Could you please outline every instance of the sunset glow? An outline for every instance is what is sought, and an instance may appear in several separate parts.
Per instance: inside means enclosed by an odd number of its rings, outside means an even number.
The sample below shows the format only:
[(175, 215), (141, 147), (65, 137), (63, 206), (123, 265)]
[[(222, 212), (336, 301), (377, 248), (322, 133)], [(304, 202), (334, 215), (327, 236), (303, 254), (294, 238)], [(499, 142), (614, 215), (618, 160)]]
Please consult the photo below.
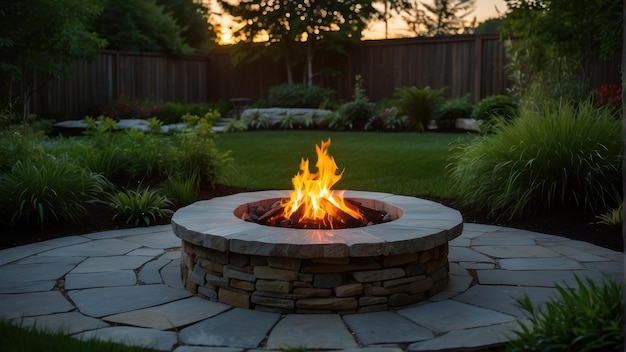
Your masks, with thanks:
[[(505, 0), (476, 0), (475, 11), (466, 18), (471, 22), (475, 17), (478, 23), (490, 18), (498, 17), (499, 13), (504, 14), (507, 8)], [(220, 38), (220, 44), (224, 45), (229, 44), (233, 44), (234, 40), (232, 33), (235, 28), (236, 24), (228, 14), (221, 14), (221, 9), (214, 0), (212, 0), (211, 8), (215, 13), (213, 19), (219, 23), (221, 29)], [(390, 20), (388, 24), (388, 38), (414, 37), (414, 33), (409, 28), (402, 18), (398, 17)], [(363, 33), (365, 39), (385, 39), (385, 26), (384, 22), (377, 22), (371, 24)]]

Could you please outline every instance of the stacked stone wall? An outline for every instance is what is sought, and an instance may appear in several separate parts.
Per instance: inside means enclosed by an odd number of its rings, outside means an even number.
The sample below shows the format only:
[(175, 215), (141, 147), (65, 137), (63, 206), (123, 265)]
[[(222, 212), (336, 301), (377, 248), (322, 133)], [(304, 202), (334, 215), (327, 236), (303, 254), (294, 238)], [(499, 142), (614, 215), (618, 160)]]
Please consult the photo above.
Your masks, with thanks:
[(422, 252), (370, 257), (322, 258), (302, 259), (260, 256), (218, 251), (183, 241), (181, 267), (183, 281), (186, 289), (201, 297), (242, 308), (281, 313), (337, 313), (341, 314), (382, 311), (411, 305), (424, 300), (445, 288), (449, 279), (448, 248), (447, 243)]

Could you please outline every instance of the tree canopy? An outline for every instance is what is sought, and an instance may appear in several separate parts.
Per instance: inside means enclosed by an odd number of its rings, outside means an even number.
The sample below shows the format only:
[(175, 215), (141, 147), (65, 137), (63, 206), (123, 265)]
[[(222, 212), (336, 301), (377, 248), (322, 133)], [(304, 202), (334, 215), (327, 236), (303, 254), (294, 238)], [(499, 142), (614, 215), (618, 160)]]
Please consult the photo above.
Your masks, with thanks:
[(185, 42), (182, 35), (183, 29), (179, 27), (171, 13), (167, 13), (162, 5), (158, 5), (154, 0), (108, 0), (104, 12), (94, 21), (94, 29), (108, 42), (107, 49), (130, 51), (142, 51), (184, 53), (190, 52), (191, 48)]
[[(234, 37), (239, 43), (249, 43), (261, 40), (264, 44), (262, 50), (254, 52), (239, 49), (238, 59), (254, 60), (261, 55), (268, 54), (279, 60), (284, 60), (287, 68), (288, 82), (293, 83), (291, 68), (300, 59), (301, 45), (305, 46), (305, 59), (307, 70), (307, 82), (312, 85), (313, 74), (313, 56), (315, 51), (322, 49), (343, 52), (347, 45), (359, 42), (368, 22), (381, 16), (371, 0), (309, 0), (305, 1), (289, 0), (268, 0), (264, 1), (242, 0), (235, 4), (227, 0), (217, 0), (221, 7), (241, 25), (233, 31)], [(405, 0), (386, 1), (394, 8)]]
[[(515, 38), (509, 42), (512, 57), (509, 66), (518, 96), (534, 91), (535, 96), (551, 97), (568, 96), (585, 90), (585, 82), (580, 80), (581, 76), (588, 72), (592, 63), (614, 56), (621, 51), (623, 30), (622, 26), (623, 0), (506, 0), (509, 10), (504, 20), (501, 35), (503, 39)], [(546, 93), (549, 86), (552, 91)]]
[(12, 114), (21, 106), (24, 119), (28, 113), (28, 101), (35, 84), (35, 78), (38, 77), (38, 84), (42, 84), (46, 76), (51, 77), (61, 77), (64, 73), (65, 64), (75, 59), (92, 57), (106, 44), (89, 26), (92, 20), (98, 16), (104, 7), (104, 0), (34, 0), (30, 1), (4, 0), (0, 6), (0, 91), (7, 100), (0, 102), (0, 109)]

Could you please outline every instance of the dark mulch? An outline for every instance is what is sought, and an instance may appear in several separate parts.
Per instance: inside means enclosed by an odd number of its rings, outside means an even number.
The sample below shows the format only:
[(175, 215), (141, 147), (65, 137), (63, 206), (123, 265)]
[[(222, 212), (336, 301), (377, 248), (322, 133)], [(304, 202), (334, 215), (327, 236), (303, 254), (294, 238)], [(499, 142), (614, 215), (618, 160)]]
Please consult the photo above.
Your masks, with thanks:
[[(487, 217), (485, 213), (466, 207), (459, 206), (458, 202), (454, 199), (437, 199), (430, 197), (423, 197), (432, 200), (437, 201), (445, 205), (459, 210), (463, 216), (465, 222), (498, 225), (540, 232), (588, 242), (620, 252), (624, 252), (622, 229), (618, 226), (609, 226), (597, 223), (597, 219), (592, 216), (566, 211), (538, 214), (532, 217), (515, 221), (497, 221), (491, 218)], [(49, 227), (43, 233), (36, 229), (3, 229), (3, 233), (0, 237), (0, 248), (7, 248), (64, 236), (81, 234), (121, 228), (129, 226), (113, 222), (110, 214), (98, 208), (93, 208), (90, 213), (96, 214), (80, 224), (61, 224)], [(206, 186), (202, 188), (199, 199), (206, 199), (238, 193), (251, 190), (223, 185), (217, 185), (213, 187)]]

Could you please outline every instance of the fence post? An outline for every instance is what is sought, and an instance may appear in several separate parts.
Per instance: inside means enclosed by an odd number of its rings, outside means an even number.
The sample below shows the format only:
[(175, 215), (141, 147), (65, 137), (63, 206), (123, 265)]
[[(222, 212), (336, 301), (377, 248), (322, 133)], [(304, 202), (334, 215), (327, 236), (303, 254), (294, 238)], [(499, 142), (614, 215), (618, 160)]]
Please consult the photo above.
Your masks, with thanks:
[(475, 104), (478, 101), (481, 95), (482, 83), (482, 62), (483, 54), (482, 56), (483, 39), (480, 35), (475, 37), (474, 56), (474, 80), (473, 95), (472, 99)]

